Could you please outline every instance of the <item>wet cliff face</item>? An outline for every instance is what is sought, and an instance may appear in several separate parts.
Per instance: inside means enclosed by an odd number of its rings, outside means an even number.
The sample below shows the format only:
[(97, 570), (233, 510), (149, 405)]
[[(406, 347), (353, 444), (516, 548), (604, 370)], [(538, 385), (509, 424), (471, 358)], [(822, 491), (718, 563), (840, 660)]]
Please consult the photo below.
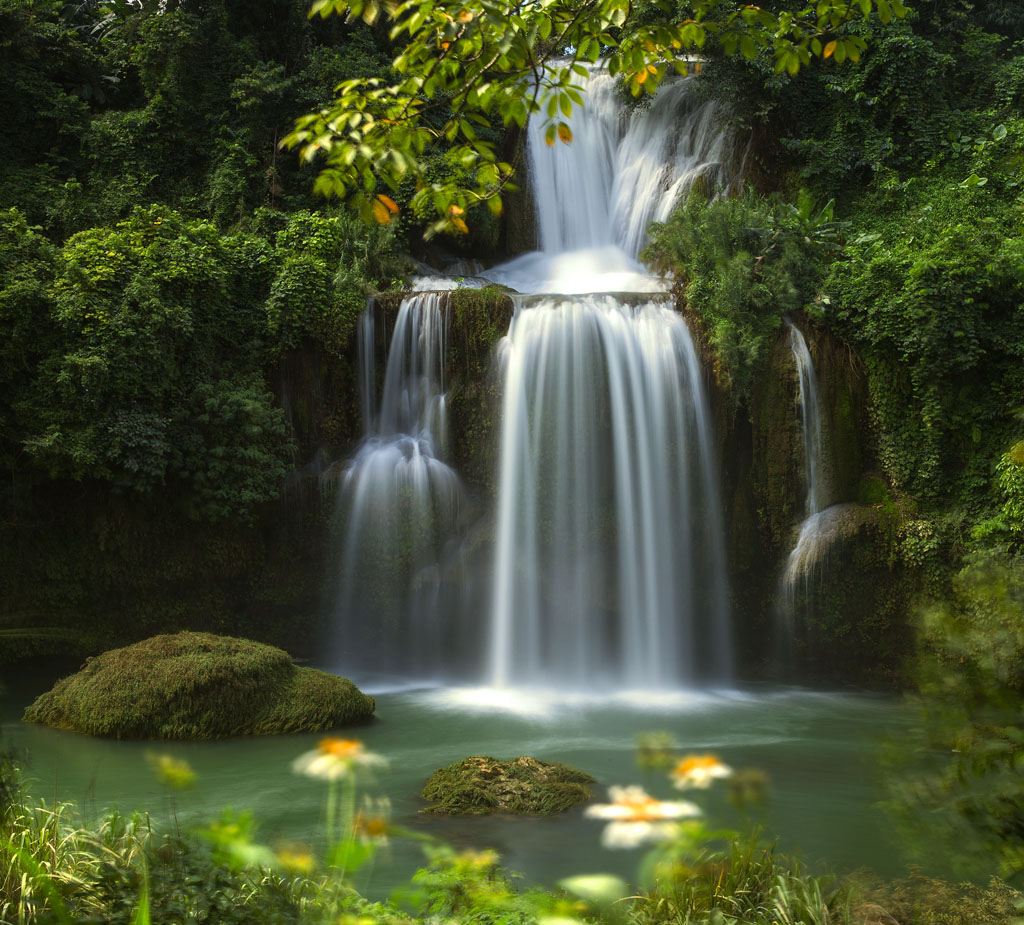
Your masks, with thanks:
[[(906, 617), (909, 593), (916, 579), (903, 569), (893, 551), (897, 517), (886, 484), (874, 475), (865, 381), (857, 358), (843, 343), (799, 317), (817, 375), (823, 439), (823, 478), (827, 483), (827, 503), (845, 505), (840, 527), (826, 541), (812, 581), (805, 582), (795, 596), (786, 664), (780, 664), (780, 579), (806, 513), (805, 461), (797, 371), (787, 329), (782, 325), (764, 366), (758, 371), (749, 404), (736, 408), (713, 374), (716, 361), (691, 318), (713, 402), (727, 526), (732, 600), (742, 675), (888, 687), (898, 679), (899, 664), (909, 642)], [(508, 329), (513, 302), (498, 289), (454, 291), (448, 298), (450, 326), (446, 362), (450, 437), (449, 460), (468, 489), (480, 527), (475, 534), (479, 561), (489, 560), (501, 402), (494, 366), (494, 348)], [(351, 455), (360, 437), (353, 368), (309, 356), (297, 382), (319, 391), (304, 398), (310, 409), (295, 421), (309, 421), (303, 445), (311, 448), (318, 433), (337, 461)], [(383, 357), (402, 295), (390, 294), (377, 298), (377, 356)], [(330, 409), (335, 400), (348, 407)], [(339, 435), (328, 443), (323, 435)]]
[(884, 482), (873, 474), (873, 459), (866, 382), (858, 359), (843, 342), (799, 317), (816, 373), (822, 436), (822, 493), (826, 505), (839, 505), (804, 568), (809, 572), (794, 582), (791, 601), (784, 601), (782, 577), (807, 513), (805, 461), (798, 375), (788, 331), (782, 325), (766, 361), (756, 375), (749, 403), (730, 413), (726, 394), (719, 393), (719, 427), (729, 531), (733, 596), (742, 660), (753, 675), (769, 678), (890, 687), (899, 682), (900, 665), (910, 643), (907, 621), (910, 593), (906, 592), (917, 580), (904, 569), (894, 551), (896, 513)]

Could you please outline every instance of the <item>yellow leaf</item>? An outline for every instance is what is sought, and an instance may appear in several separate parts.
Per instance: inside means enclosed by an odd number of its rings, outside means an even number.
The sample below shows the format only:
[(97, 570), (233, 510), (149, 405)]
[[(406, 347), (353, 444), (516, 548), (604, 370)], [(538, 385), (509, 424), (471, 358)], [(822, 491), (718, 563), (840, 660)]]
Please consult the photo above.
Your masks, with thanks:
[(569, 144), (573, 141), (573, 136), (569, 126), (564, 123), (560, 123), (557, 130), (558, 137), (561, 142), (565, 144)]
[(657, 73), (657, 67), (654, 65), (648, 65), (647, 67), (647, 71), (652, 75)]
[(456, 216), (451, 219), (452, 223), (455, 228), (462, 233), (468, 233), (468, 228), (464, 220)]
[(459, 21), (465, 23), (471, 22), (475, 15), (471, 11), (467, 10), (463, 10), (459, 15)]
[(398, 214), (400, 210), (396, 203), (389, 197), (378, 193), (377, 198), (387, 209), (391, 214)]
[(825, 45), (823, 53), (823, 57), (827, 59), (832, 56), (837, 46), (837, 42), (833, 40)]
[(648, 70), (644, 70), (637, 73), (635, 77), (635, 81), (637, 84), (641, 84), (645, 82), (648, 76)]
[(460, 206), (453, 204), (449, 206), (448, 212), (453, 216), (459, 216), (464, 214), (464, 210)]
[(382, 225), (390, 223), (391, 219), (391, 214), (386, 206), (378, 198), (372, 202), (372, 213), (375, 220)]

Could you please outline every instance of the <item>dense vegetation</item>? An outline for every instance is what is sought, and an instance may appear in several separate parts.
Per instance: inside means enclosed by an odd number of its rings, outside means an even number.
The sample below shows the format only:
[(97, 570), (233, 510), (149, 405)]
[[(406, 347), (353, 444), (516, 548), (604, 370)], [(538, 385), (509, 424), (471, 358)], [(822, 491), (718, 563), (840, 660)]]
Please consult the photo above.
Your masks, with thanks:
[[(179, 0), (66, 4), (53, 0), (0, 0), (0, 467), (0, 618), (4, 659), (61, 648), (84, 654), (182, 628), (230, 631), (308, 649), (316, 631), (321, 546), (328, 526), (315, 480), (359, 436), (351, 334), (368, 292), (398, 281), (438, 203), (408, 207), (416, 189), (398, 184), (399, 218), (369, 224), (312, 194), (315, 171), (278, 147), (299, 114), (328, 106), (340, 81), (388, 76), (394, 51), (384, 24), (306, 18), (306, 0)], [(678, 277), (680, 295), (700, 325), (734, 431), (755, 420), (784, 314), (807, 320), (862, 381), (869, 421), (849, 420), (862, 466), (845, 499), (874, 508), (875, 567), (900, 585), (856, 644), (885, 650), (887, 675), (916, 688), (922, 717), (917, 752), (893, 774), (892, 805), (917, 828), (925, 810), (941, 845), (1012, 878), (1024, 872), (1024, 792), (1019, 781), (1024, 613), (1020, 558), (1024, 528), (1024, 445), (1019, 407), (1024, 389), (1024, 186), (1024, 13), (1015, 2), (936, 0), (899, 21), (858, 23), (869, 47), (842, 66), (816, 58), (778, 69), (777, 48), (757, 43), (730, 57), (707, 45), (704, 88), (730, 102), (738, 127), (751, 133), (747, 192), (729, 201), (695, 194), (653, 233), (647, 259)], [(95, 832), (11, 796), (4, 803), (3, 901), (17, 903), (30, 893), (78, 918), (143, 922), (138, 909), (160, 905), (179, 920), (292, 921), (326, 911), (400, 922), (408, 914), (499, 921), (619, 914), (563, 896), (532, 905), (486, 860), (437, 851), (406, 910), (369, 908), (332, 874), (318, 880), (260, 854), (242, 867), (224, 845), (247, 828), (235, 819), (197, 842), (155, 834), (140, 820), (111, 819)], [(634, 921), (871, 921), (853, 910), (874, 899), (905, 922), (1009, 920), (1016, 899), (1006, 887), (886, 886), (860, 896), (805, 875), (761, 848), (705, 858), (646, 891), (627, 912)], [(495, 208), (444, 245), (476, 254), (501, 249), (509, 231)], [(466, 307), (465, 360), (483, 378), (480, 356), (501, 331)], [(425, 177), (459, 189), (458, 155), (442, 144), (422, 151)], [(783, 519), (754, 476), (756, 509), (776, 545)], [(849, 645), (850, 626), (827, 612), (818, 630), (828, 642)], [(503, 157), (515, 140), (488, 123), (478, 134)], [(463, 224), (457, 198), (438, 198), (449, 231)], [(491, 399), (483, 385), (462, 400), (483, 409)], [(640, 22), (663, 14), (641, 4)]]
[(881, 552), (900, 590), (914, 592), (873, 631), (894, 639), (902, 622), (917, 613), (917, 645), (902, 656), (918, 686), (923, 721), (916, 754), (924, 762), (915, 773), (904, 750), (892, 800), (910, 820), (925, 811), (934, 824), (930, 849), (954, 857), (999, 855), (1004, 874), (1020, 874), (1020, 787), (1010, 781), (1020, 760), (1022, 681), (1018, 672), (1024, 605), (1020, 587), (1020, 397), (1024, 392), (1024, 228), (1020, 220), (1024, 145), (1020, 115), (1022, 18), (1015, 4), (928, 4), (898, 23), (874, 30), (861, 66), (838, 69), (810, 66), (795, 76), (777, 76), (764, 62), (719, 58), (708, 65), (707, 92), (729, 99), (738, 122), (752, 132), (753, 177), (760, 190), (729, 201), (694, 197), (653, 234), (647, 257), (678, 275), (684, 300), (701, 321), (723, 382), (742, 416), (758, 410), (755, 383), (769, 364), (783, 314), (802, 316), (849, 349), (857, 376), (865, 379), (869, 426), (861, 441), (867, 469), (881, 477), (864, 479), (843, 499), (871, 504), (882, 518)]
[[(309, 639), (319, 558), (302, 555), (302, 543), (316, 547), (325, 522), (317, 508), (296, 512), (284, 530), (269, 534), (257, 525), (280, 498), (286, 474), (299, 471), (321, 452), (351, 445), (358, 433), (358, 411), (348, 395), (330, 411), (310, 406), (309, 394), (351, 383), (353, 324), (369, 292), (397, 277), (389, 229), (370, 229), (347, 213), (322, 209), (295, 158), (280, 156), (275, 143), (298, 112), (324, 101), (333, 83), (350, 73), (369, 73), (385, 64), (370, 30), (307, 22), (304, 3), (81, 4), (12, 1), (0, 5), (0, 108), (5, 122), (0, 183), (0, 411), (2, 609), (6, 625), (60, 628), (73, 652), (93, 652), (127, 640), (182, 627), (231, 631), (242, 620), (250, 634), (295, 642)], [(308, 613), (299, 633), (280, 622), (286, 610)]]

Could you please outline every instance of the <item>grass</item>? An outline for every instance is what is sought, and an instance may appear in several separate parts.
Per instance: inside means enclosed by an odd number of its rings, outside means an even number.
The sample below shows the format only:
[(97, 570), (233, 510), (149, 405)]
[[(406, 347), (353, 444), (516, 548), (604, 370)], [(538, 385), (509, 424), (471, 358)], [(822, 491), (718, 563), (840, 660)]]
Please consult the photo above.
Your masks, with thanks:
[(203, 633), (186, 632), (156, 636), (88, 660), (78, 673), (61, 680), (26, 709), (25, 721), (114, 738), (207, 739), (243, 734), (322, 731), (368, 718), (374, 710), (374, 700), (362, 694), (350, 681), (308, 668), (297, 668), (284, 650), (247, 640)]
[(428, 813), (459, 815), (484, 815), (494, 813), (545, 815), (562, 812), (591, 798), (590, 785), (595, 781), (590, 775), (564, 764), (542, 762), (527, 756), (504, 760), (486, 756), (471, 756), (434, 772), (427, 781), (421, 795), (434, 804), (423, 810)]
[[(576, 903), (557, 893), (518, 890), (497, 868), (497, 856), (490, 852), (436, 852), (430, 868), (414, 875), (408, 908), (368, 903), (342, 878), (322, 870), (299, 876), (257, 864), (227, 865), (201, 840), (155, 832), (147, 816), (110, 814), (96, 827), (85, 827), (69, 804), (28, 806), (18, 796), (0, 825), (0, 922), (39, 925), (56, 922), (97, 922), (138, 925), (142, 908), (152, 909), (150, 921), (261, 925), (273, 923), (347, 923), (351, 925), (412, 925), (416, 922), (489, 925), (551, 921), (616, 925), (943, 925), (1012, 925), (1023, 896), (998, 879), (983, 887), (918, 877), (892, 882), (862, 880), (849, 882), (809, 874), (795, 861), (752, 839), (658, 868), (653, 888), (607, 907)], [(515, 766), (521, 774), (527, 758), (499, 763), (479, 756), (466, 761)]]

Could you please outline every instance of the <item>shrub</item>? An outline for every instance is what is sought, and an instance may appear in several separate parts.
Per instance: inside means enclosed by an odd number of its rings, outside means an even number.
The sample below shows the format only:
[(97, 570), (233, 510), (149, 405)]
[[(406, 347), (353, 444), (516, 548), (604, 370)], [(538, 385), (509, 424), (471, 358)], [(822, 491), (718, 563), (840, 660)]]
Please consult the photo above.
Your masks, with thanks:
[(90, 659), (78, 673), (64, 679), (30, 705), (25, 714), (26, 721), (116, 738), (199, 739), (236, 735), (325, 730), (368, 718), (374, 710), (374, 700), (362, 694), (350, 681), (308, 668), (296, 668), (287, 653), (274, 647), (242, 639), (183, 631), (175, 635), (159, 635)]

